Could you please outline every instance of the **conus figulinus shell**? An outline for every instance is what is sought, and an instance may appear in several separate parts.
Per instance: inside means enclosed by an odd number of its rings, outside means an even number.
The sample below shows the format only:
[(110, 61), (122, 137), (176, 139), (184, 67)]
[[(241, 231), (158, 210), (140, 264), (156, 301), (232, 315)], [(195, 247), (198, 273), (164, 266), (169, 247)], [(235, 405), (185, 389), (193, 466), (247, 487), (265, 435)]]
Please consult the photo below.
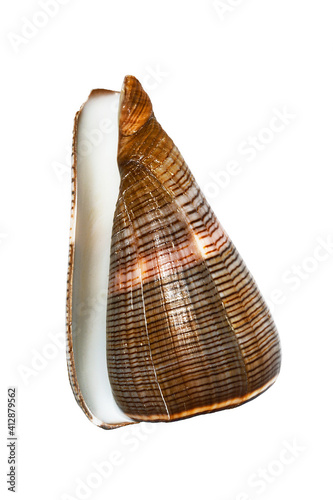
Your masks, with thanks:
[[(219, 223), (177, 148), (155, 119), (150, 99), (136, 78), (127, 75), (120, 93), (95, 89), (75, 118), (73, 151), (73, 194), (67, 304), (67, 352), (69, 377), (76, 400), (88, 417), (101, 427), (112, 428), (141, 421), (170, 421), (236, 406), (256, 397), (274, 383), (279, 372), (281, 356), (279, 338), (270, 313), (252, 277), (231, 241)], [(120, 185), (116, 206), (110, 201), (114, 192), (116, 159), (119, 167)]]

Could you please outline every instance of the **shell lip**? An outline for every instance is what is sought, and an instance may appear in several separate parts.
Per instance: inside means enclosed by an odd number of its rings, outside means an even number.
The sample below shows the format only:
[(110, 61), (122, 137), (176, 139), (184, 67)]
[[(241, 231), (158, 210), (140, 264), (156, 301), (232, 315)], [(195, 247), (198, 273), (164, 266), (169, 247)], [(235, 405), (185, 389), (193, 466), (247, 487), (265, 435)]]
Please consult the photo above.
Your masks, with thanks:
[(71, 388), (77, 403), (88, 419), (98, 427), (108, 430), (136, 423), (131, 421), (111, 423), (95, 415), (86, 402), (77, 377), (77, 370), (76, 361), (74, 355), (74, 339), (76, 334), (73, 330), (72, 300), (73, 292), (74, 262), (76, 229), (77, 207), (78, 147), (78, 138), (79, 126), (83, 110), (88, 102), (93, 98), (97, 98), (110, 95), (119, 95), (121, 92), (100, 88), (91, 90), (87, 98), (76, 113), (74, 121), (73, 131), (72, 154), (72, 194), (71, 213), (70, 234), (69, 257), (67, 284), (66, 311), (66, 342), (68, 375)]
[(101, 88), (94, 88), (96, 89), (92, 89), (89, 95), (87, 101), (82, 105), (84, 106), (91, 97), (95, 97), (100, 95), (111, 94), (118, 94), (121, 92), (112, 90)]

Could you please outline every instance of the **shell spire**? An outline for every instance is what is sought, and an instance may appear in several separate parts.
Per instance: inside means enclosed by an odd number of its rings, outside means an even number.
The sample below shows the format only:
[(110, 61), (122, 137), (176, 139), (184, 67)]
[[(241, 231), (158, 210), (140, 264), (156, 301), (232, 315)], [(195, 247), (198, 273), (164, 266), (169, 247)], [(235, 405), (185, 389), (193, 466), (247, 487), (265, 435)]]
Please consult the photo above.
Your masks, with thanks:
[(119, 109), (119, 132), (120, 136), (129, 136), (135, 133), (152, 117), (153, 113), (152, 105), (149, 97), (142, 87), (139, 81), (133, 76), (126, 76), (121, 91)]

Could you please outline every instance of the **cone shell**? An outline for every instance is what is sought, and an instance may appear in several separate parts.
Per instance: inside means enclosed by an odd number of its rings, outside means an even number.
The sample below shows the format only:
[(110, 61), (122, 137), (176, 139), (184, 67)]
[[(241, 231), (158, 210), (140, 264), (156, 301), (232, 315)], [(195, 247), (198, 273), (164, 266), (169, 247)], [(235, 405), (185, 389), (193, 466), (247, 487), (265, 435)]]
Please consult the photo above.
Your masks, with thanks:
[[(280, 344), (274, 323), (266, 305), (252, 277), (231, 241), (221, 226), (177, 148), (155, 119), (150, 99), (136, 78), (129, 76), (124, 81), (119, 103), (118, 144), (118, 164), (120, 175), (120, 186), (113, 221), (105, 313), (106, 361), (112, 399), (127, 419), (120, 423), (96, 421), (98, 425), (108, 428), (137, 421), (170, 421), (236, 406), (254, 398), (273, 384), (280, 370)], [(95, 418), (87, 405), (76, 375), (76, 362), (73, 350), (72, 305), (73, 275), (76, 264), (75, 249), (78, 242), (73, 235), (70, 250), (67, 311), (68, 317), (68, 362), (71, 384), (77, 400), (90, 419)], [(75, 135), (73, 176), (74, 184), (72, 222), (77, 223), (76, 196), (77, 156)]]

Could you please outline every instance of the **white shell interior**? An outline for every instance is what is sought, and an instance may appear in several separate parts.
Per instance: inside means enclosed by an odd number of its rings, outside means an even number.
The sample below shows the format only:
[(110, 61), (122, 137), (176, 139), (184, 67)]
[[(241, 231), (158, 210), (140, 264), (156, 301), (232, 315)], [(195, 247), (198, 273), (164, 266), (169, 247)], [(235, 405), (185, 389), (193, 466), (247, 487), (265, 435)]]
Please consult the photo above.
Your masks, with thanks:
[(77, 197), (75, 230), (75, 244), (72, 303), (72, 318), (73, 348), (76, 374), (79, 386), (87, 406), (97, 421), (109, 424), (132, 422), (118, 407), (113, 397), (108, 377), (106, 357), (106, 312), (111, 236), (114, 210), (118, 194), (119, 184), (119, 176), (117, 163), (119, 94), (106, 91), (97, 91), (90, 96), (81, 113), (78, 124), (77, 141)]

